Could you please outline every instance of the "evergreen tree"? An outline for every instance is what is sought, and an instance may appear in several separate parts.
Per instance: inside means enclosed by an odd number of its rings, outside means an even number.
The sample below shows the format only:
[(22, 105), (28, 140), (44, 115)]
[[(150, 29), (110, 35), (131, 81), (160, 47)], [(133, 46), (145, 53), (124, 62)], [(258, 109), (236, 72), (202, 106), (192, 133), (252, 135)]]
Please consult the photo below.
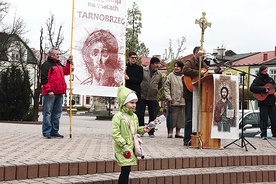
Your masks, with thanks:
[(138, 7), (136, 3), (134, 1), (132, 8), (127, 10), (127, 15), (126, 34), (126, 51), (127, 53), (131, 51), (136, 52), (138, 55), (143, 56), (148, 56), (149, 52), (149, 50), (144, 43), (139, 40), (139, 35), (141, 34), (142, 24), (142, 14)]
[(1, 106), (0, 111), (0, 119), (5, 120), (15, 120), (17, 121), (24, 120), (24, 117), (28, 114), (30, 105), (30, 99), (31, 93), (30, 86), (31, 86), (28, 72), (24, 72), (16, 66), (12, 64), (12, 66), (2, 71), (0, 79), (0, 102)]

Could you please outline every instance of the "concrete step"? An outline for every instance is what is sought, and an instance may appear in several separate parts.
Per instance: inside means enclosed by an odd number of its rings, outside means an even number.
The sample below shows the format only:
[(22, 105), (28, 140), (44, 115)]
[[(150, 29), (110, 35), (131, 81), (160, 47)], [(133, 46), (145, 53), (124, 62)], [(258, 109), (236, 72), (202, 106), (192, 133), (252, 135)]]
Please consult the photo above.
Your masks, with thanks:
[[(276, 165), (260, 165), (258, 166), (235, 166), (219, 167), (197, 168), (175, 169), (152, 170), (138, 171), (131, 171), (130, 176), (130, 184), (183, 184), (187, 183), (192, 184), (212, 184), (253, 183), (275, 183), (276, 179)], [(6, 184), (11, 184), (9, 183), (17, 184), (34, 183), (57, 184), (66, 184), (70, 183), (75, 184), (83, 183), (104, 184), (117, 184), (118, 180), (119, 172), (114, 172), (112, 173), (107, 173), (80, 175), (67, 176), (51, 177), (31, 179), (20, 180), (6, 181), (1, 183)]]
[[(36, 179), (52, 177), (64, 177), (69, 176), (69, 178), (75, 176), (82, 177), (82, 176), (98, 174), (116, 175), (120, 172), (120, 168), (115, 160), (105, 159), (107, 160), (81, 160), (77, 159), (77, 160), (64, 161), (60, 160), (40, 162), (39, 163), (31, 162), (10, 163), (0, 164), (0, 181), (11, 181), (29, 179)], [(201, 170), (212, 168), (220, 170), (222, 168), (230, 169), (232, 168), (240, 168), (240, 172), (246, 167), (261, 167), (265, 166), (271, 168), (276, 168), (276, 155), (230, 155), (228, 156), (200, 156), (178, 157), (150, 158), (138, 160), (138, 165), (132, 167), (132, 171), (156, 173), (162, 172), (166, 173), (169, 170), (188, 171), (186, 170), (191, 168), (192, 172), (194, 168)], [(117, 179), (117, 176), (112, 179)]]

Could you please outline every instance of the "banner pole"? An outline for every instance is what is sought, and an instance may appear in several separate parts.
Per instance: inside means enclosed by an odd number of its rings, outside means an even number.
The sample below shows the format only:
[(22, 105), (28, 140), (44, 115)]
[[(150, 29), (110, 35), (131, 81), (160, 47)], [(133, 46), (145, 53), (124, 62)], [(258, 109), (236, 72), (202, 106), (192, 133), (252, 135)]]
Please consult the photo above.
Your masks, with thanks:
[[(69, 131), (70, 135), (70, 138), (72, 138), (72, 99), (73, 101), (72, 94), (73, 96), (72, 91), (72, 72), (73, 68), (72, 67), (72, 62), (70, 65), (70, 86), (69, 95), (70, 99), (69, 102), (70, 106), (69, 110), (70, 114), (69, 112), (70, 120), (70, 129), (69, 127), (70, 133)], [(71, 29), (71, 33), (70, 48), (70, 55), (72, 55), (72, 50), (73, 40), (73, 36), (74, 20), (74, 0), (72, 0), (72, 16), (71, 25), (72, 25)]]

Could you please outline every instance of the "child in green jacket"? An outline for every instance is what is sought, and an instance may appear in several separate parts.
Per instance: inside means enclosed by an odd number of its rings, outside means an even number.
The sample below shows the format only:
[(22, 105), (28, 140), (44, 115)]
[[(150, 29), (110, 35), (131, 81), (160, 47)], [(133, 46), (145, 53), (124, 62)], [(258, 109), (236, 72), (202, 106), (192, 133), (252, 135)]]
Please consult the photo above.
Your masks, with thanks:
[(134, 91), (133, 91), (128, 88), (121, 86), (118, 90), (117, 96), (119, 104), (120, 112), (115, 114), (112, 120), (112, 135), (114, 142), (114, 146), (115, 156), (119, 166), (121, 166), (121, 171), (118, 183), (121, 184), (127, 184), (129, 179), (129, 175), (131, 170), (131, 165), (137, 165), (137, 158), (134, 152), (134, 143), (133, 136), (130, 129), (129, 125), (133, 128), (134, 134), (138, 133), (139, 134), (143, 134), (150, 131), (150, 127), (144, 126), (139, 127), (138, 118), (134, 112), (136, 108), (136, 103), (138, 99)]

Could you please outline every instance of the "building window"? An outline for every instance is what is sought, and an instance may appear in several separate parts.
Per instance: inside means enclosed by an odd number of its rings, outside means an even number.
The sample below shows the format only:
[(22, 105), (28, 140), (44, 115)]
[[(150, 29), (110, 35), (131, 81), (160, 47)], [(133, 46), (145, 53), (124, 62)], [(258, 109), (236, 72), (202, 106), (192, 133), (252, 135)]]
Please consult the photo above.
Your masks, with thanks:
[(80, 95), (75, 95), (74, 93), (73, 98), (74, 102), (75, 100), (75, 105), (80, 105)]
[(90, 98), (90, 96), (86, 96), (86, 104), (89, 105), (90, 105), (91, 96)]
[(243, 79), (241, 74), (240, 72), (238, 78), (239, 82), (239, 86), (241, 86), (243, 84), (243, 80), (241, 79)]
[(271, 69), (270, 72), (270, 74), (269, 74), (271, 78), (273, 78), (275, 82), (276, 80), (276, 69)]
[(11, 57), (12, 61), (19, 61), (19, 52), (17, 51), (12, 51), (12, 53)]

